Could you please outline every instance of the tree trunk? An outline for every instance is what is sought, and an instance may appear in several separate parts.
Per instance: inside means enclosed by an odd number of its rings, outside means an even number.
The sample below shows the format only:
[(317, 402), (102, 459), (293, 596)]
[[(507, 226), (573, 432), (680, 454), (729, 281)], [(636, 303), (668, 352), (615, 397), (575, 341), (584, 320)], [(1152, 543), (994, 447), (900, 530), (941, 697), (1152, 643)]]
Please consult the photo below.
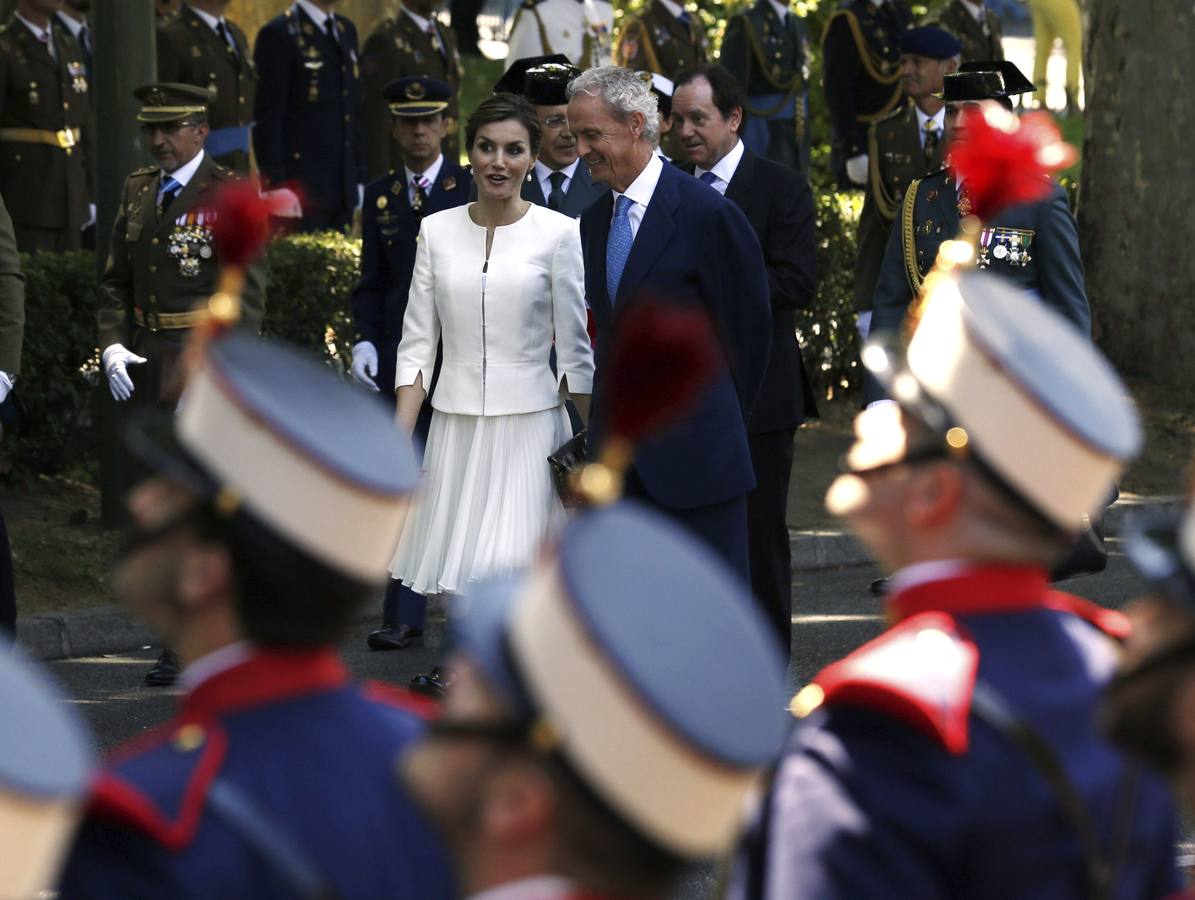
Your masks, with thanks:
[(1121, 371), (1173, 386), (1189, 384), (1195, 351), (1195, 208), (1195, 94), (1187, 83), (1191, 47), (1195, 45), (1195, 12), (1189, 3), (1176, 4), (1171, 0), (1087, 0), (1086, 131), (1078, 218), (1088, 292), (1100, 344)]

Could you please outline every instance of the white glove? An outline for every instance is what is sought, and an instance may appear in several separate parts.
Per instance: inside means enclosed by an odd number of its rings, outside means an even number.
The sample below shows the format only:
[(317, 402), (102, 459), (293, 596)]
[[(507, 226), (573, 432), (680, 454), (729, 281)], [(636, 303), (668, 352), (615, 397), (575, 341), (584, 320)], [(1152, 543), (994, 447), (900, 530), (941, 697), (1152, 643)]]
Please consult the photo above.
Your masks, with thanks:
[(85, 230), (95, 224), (97, 220), (97, 207), (95, 203), (90, 203), (88, 217), (81, 227), (81, 230)]
[(857, 185), (862, 186), (866, 185), (868, 179), (869, 167), (869, 159), (867, 154), (861, 154), (846, 160), (846, 172), (850, 181)]
[(270, 214), (279, 218), (302, 218), (302, 207), (298, 195), (293, 191), (287, 188), (280, 188), (275, 190), (266, 191), (263, 195), (269, 203)]
[(0, 371), (0, 405), (4, 402), (13, 387), (13, 384), (10, 377), (7, 373)]
[(102, 357), (103, 366), (112, 395), (116, 401), (127, 401), (132, 395), (134, 391), (134, 386), (127, 372), (127, 365), (145, 364), (147, 360), (127, 350), (122, 344), (117, 343), (111, 345), (104, 350)]
[(372, 377), (377, 375), (378, 367), (378, 357), (377, 350), (370, 341), (361, 341), (352, 348), (351, 376), (360, 384), (376, 392), (380, 390)]
[(365, 184), (358, 184), (357, 201), (356, 208), (361, 208), (363, 204)]

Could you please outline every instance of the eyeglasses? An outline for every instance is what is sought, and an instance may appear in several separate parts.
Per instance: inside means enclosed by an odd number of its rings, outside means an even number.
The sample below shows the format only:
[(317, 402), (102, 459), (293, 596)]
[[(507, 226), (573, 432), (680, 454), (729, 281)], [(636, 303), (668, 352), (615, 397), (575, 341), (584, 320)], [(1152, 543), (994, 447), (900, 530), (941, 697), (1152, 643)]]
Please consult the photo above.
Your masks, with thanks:
[(554, 129), (567, 126), (567, 116), (558, 114), (547, 117), (543, 120), (543, 124), (545, 127)]
[(178, 134), (181, 129), (191, 127), (195, 127), (202, 123), (194, 122), (171, 122), (167, 123), (145, 123), (140, 126), (141, 133), (145, 136), (151, 136), (156, 132), (160, 132), (168, 136), (172, 137)]

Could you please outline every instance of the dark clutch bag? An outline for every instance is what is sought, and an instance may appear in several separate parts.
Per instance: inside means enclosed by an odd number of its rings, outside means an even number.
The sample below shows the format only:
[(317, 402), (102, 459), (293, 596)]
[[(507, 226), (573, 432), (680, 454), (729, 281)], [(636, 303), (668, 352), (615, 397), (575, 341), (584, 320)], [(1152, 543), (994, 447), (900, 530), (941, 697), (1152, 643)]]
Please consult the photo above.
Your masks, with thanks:
[(586, 461), (587, 441), (587, 431), (581, 430), (546, 458), (550, 466), (555, 488), (565, 508), (574, 508), (581, 505), (581, 499), (572, 489), (571, 476), (582, 468)]

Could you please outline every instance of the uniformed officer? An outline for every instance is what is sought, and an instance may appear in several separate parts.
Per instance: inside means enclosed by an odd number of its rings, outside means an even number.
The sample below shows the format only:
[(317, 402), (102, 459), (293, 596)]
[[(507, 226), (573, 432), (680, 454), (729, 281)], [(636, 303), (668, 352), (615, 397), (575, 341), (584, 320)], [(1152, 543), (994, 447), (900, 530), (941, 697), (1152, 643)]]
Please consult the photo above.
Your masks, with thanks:
[(1167, 785), (1128, 762), (1096, 729), (1100, 695), (1114, 668), (1128, 623), (1122, 614), (1048, 588), (1048, 571), (1070, 546), (1084, 517), (1102, 504), (1116, 477), (1141, 446), (1140, 426), (1126, 389), (1083, 331), (991, 272), (938, 274), (906, 352), (895, 342), (873, 341), (863, 352), (864, 363), (897, 400), (868, 409), (855, 420), (857, 439), (827, 497), (827, 508), (846, 519), (876, 560), (893, 574), (885, 603), (889, 628), (880, 637), (825, 669), (789, 705), (797, 720), (779, 760), (763, 810), (738, 856), (730, 899), (957, 897), (1076, 898), (1165, 896), (1176, 886), (1174, 812)]
[(94, 160), (89, 97), (90, 85), (81, 48), (68, 31), (49, 16), (62, 7), (62, 0), (18, 0), (15, 13), (0, 30), (0, 191), (14, 223), (18, 246), (24, 252), (73, 250), (81, 247), (81, 231), (95, 220), (92, 186)]
[(615, 64), (635, 70), (645, 70), (661, 74), (670, 78), (679, 71), (708, 59), (708, 37), (698, 14), (689, 12), (679, 3), (672, 0), (653, 0), (640, 15), (627, 17), (615, 42), (613, 56)]
[[(738, 576), (676, 524), (636, 503), (624, 502), (573, 519), (530, 574), (479, 586), (462, 598), (461, 636), (442, 716), (403, 761), (403, 778), (446, 837), (461, 883), (462, 896), (500, 896), (506, 900), (569, 900), (670, 896), (685, 863), (719, 855), (741, 825), (761, 769), (782, 738), (784, 668), (776, 648)], [(710, 658), (727, 660), (727, 666), (709, 666)]]
[(155, 8), (155, 16), (158, 24), (162, 25), (179, 14), (182, 4), (182, 0), (154, 0)]
[(614, 13), (613, 5), (605, 0), (524, 0), (514, 17), (509, 38), (509, 59), (515, 60), (563, 53), (569, 63), (583, 70), (610, 64)]
[[(454, 32), (436, 19), (440, 0), (406, 0), (396, 15), (381, 22), (368, 37), (363, 48), (361, 67), (367, 175), (372, 181), (402, 165), (402, 152), (392, 133), (385, 89), (395, 81), (410, 76), (427, 76), (449, 84), (455, 92), (459, 89), (463, 72)], [(455, 161), (459, 160), (459, 144), (457, 132), (458, 108), (455, 95), (444, 113), (447, 125), (442, 146), (444, 154)]]
[[(12, 221), (0, 195), (0, 404), (5, 403), (13, 390), (20, 371), (25, 319), (25, 298), (24, 277), (21, 267)], [(15, 636), (17, 615), (10, 544), (6, 524), (0, 512), (0, 633)]]
[(0, 743), (0, 848), (0, 890), (6, 898), (31, 898), (52, 896), (63, 858), (79, 820), (93, 766), (92, 745), (74, 707), (55, 685), (6, 640), (0, 643), (0, 718), (5, 723)]
[[(126, 179), (111, 237), (110, 251), (103, 279), (97, 321), (102, 363), (113, 398), (120, 403), (133, 397), (137, 404), (173, 406), (181, 393), (183, 342), (203, 315), (195, 310), (215, 291), (220, 262), (212, 236), (213, 204), (218, 190), (239, 176), (215, 162), (203, 149), (208, 130), (206, 116), (207, 90), (190, 85), (153, 83), (133, 92), (142, 105), (138, 115), (144, 142), (158, 164), (139, 169)], [(264, 314), (264, 268), (258, 263), (248, 268), (244, 297), (244, 326), (255, 333)], [(148, 685), (170, 685), (177, 675), (177, 659), (167, 650), (146, 676)]]
[(748, 94), (741, 135), (744, 144), (756, 154), (807, 172), (809, 163), (808, 100), (809, 51), (804, 21), (778, 0), (756, 0), (756, 4), (729, 18), (720, 51), (719, 62), (736, 76)]
[(869, 125), (885, 117), (897, 107), (903, 95), (899, 50), (900, 35), (915, 25), (906, 0), (845, 0), (830, 18), (821, 39), (824, 56), (824, 86), (832, 133), (832, 165), (842, 187), (865, 186), (868, 174), (867, 131)]
[(186, 897), (190, 898), (277, 897), (437, 900), (455, 897), (441, 850), (404, 791), (393, 783), (394, 760), (422, 731), (421, 704), (389, 686), (353, 684), (335, 648), (386, 572), (419, 473), (412, 450), (383, 407), (298, 350), (239, 331), (212, 339), (198, 357), (181, 410), (129, 430), (128, 447), (157, 473), (132, 491), (128, 504), (136, 531), (112, 573), (116, 593), (187, 660), (181, 704), (173, 720), (118, 752), (111, 767), (93, 786), (88, 816), (67, 863), (61, 898)]
[(940, 169), (945, 157), (945, 104), (941, 97), (944, 76), (958, 70), (962, 44), (948, 32), (936, 27), (928, 26), (906, 31), (900, 38), (903, 90), (909, 99), (908, 103), (868, 129), (868, 149), (869, 176), (858, 232), (858, 247), (854, 278), (854, 299), (861, 332), (865, 339), (870, 325), (872, 299), (890, 230), (909, 185), (914, 181)]
[(90, 24), (88, 18), (91, 8), (91, 0), (65, 0), (63, 7), (55, 13), (54, 19), (66, 29), (79, 45), (84, 63), (88, 79), (92, 79), (93, 51), (93, 44)]
[[(1063, 189), (1054, 184), (1045, 200), (1005, 209), (985, 224), (979, 264), (1015, 282), (1066, 317), (1085, 333), (1090, 333), (1090, 319), (1075, 221)], [(887, 242), (873, 298), (872, 332), (898, 330), (911, 300), (920, 295), (925, 276), (936, 259), (939, 246), (957, 232), (960, 219), (969, 210), (965, 186), (960, 187), (947, 169), (913, 182), (905, 194)], [(1011, 62), (965, 63), (957, 73), (944, 76), (948, 140), (964, 105), (994, 99), (1011, 109), (1011, 97), (1034, 90), (1032, 85)]]
[(336, 0), (297, 0), (282, 13), (263, 26), (256, 38), (253, 58), (259, 74), (252, 135), (256, 161), (263, 179), (270, 188), (297, 184), (302, 204), (301, 230), (347, 230), (364, 193), (365, 169), (361, 131), (361, 95), (358, 69), (356, 28), (350, 20), (332, 11)]
[[(391, 411), (395, 402), (395, 363), (415, 260), (416, 242), (424, 216), (469, 202), (472, 178), (456, 160), (445, 157), (440, 148), (450, 121), (446, 113), (455, 96), (451, 85), (425, 76), (410, 76), (386, 87), (396, 141), (402, 154), (401, 168), (366, 186), (363, 210), (362, 276), (351, 298), (356, 340), (352, 353), (351, 376), (370, 390), (378, 391)], [(389, 580), (383, 606), (382, 627), (368, 636), (367, 645), (376, 651), (422, 646), (426, 599), (397, 580)], [(425, 403), (415, 430), (419, 448), (425, 443), (431, 415), (431, 403)]]
[(636, 74), (649, 85), (649, 89), (656, 100), (659, 114), (659, 129), (653, 142), (653, 150), (667, 163), (684, 157), (678, 138), (673, 133), (672, 105), (675, 86), (672, 79), (655, 72), (641, 71)]
[(157, 44), (158, 80), (165, 82), (185, 83), (208, 88), (213, 98), (209, 104), (209, 133), (204, 148), (216, 161), (240, 173), (249, 173), (250, 137), (257, 78), (248, 42), (242, 29), (224, 16), (231, 0), (188, 0), (178, 16), (159, 28)]
[(934, 24), (952, 33), (962, 44), (962, 57), (964, 62), (983, 60), (1003, 60), (1002, 27), (998, 16), (981, 0), (949, 0), (946, 4), (930, 17), (926, 24)]

